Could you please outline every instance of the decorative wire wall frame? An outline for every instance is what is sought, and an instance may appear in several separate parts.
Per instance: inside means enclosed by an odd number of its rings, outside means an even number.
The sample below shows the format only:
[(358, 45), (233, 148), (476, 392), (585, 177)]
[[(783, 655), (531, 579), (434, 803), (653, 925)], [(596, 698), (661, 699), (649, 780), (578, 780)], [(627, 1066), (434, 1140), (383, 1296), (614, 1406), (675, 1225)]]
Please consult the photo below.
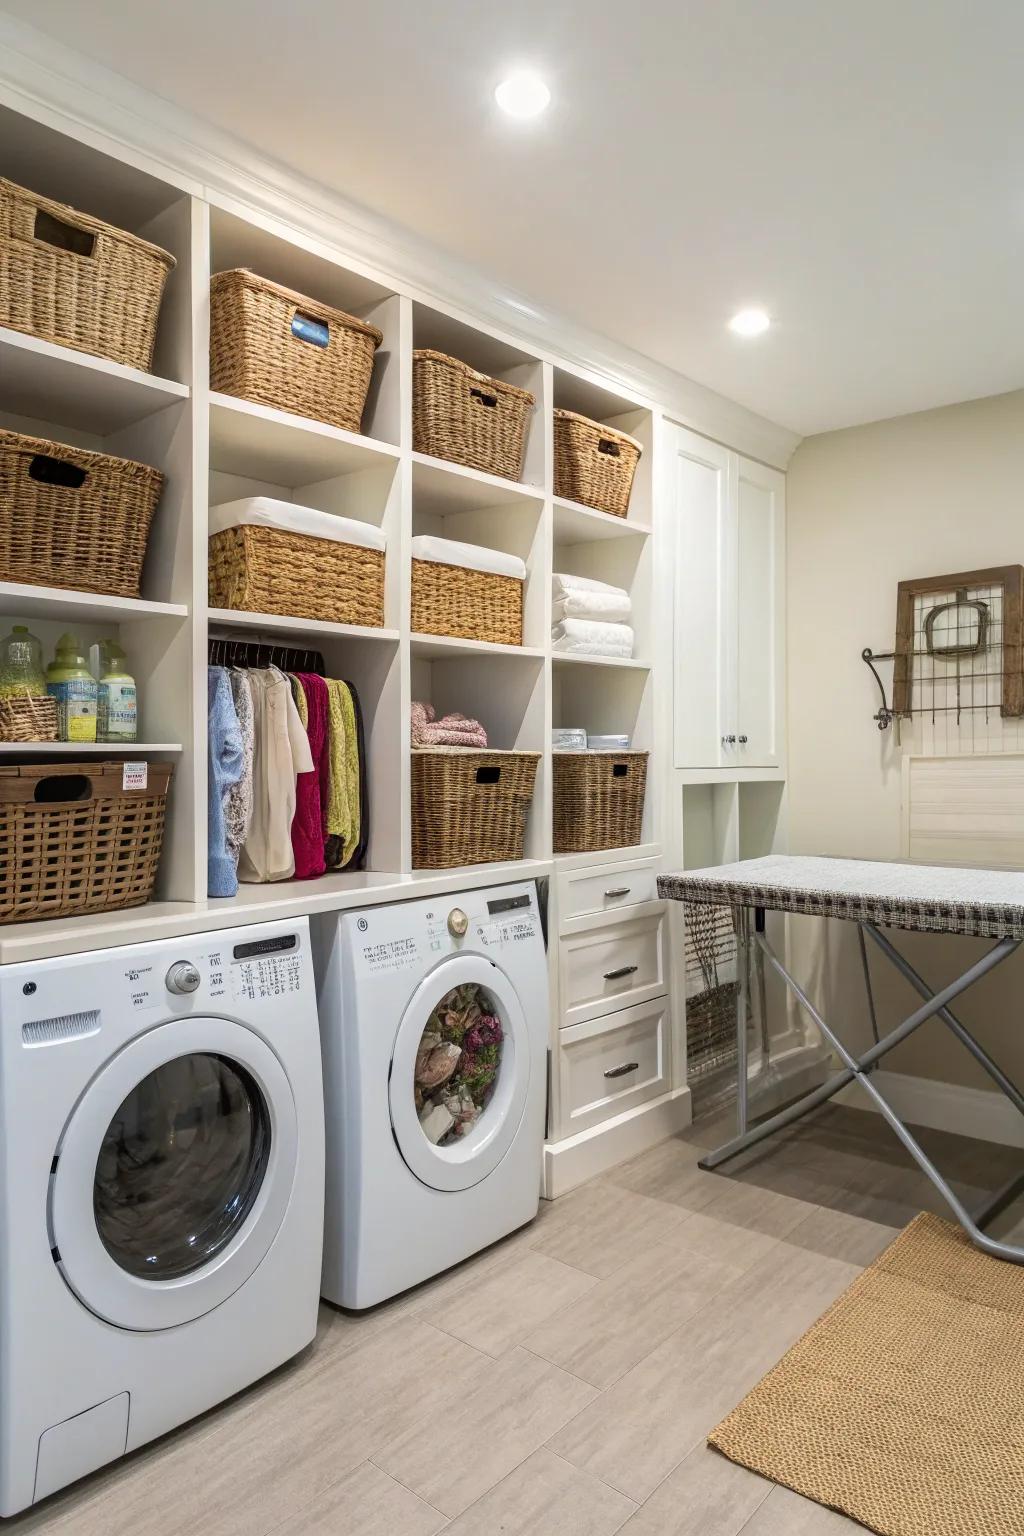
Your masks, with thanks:
[(1024, 745), (1024, 719), (1003, 716), (1004, 664), (1004, 588), (1000, 583), (981, 586), (915, 594), (913, 604), (913, 637), (909, 686), (909, 717), (897, 718), (900, 744), (923, 755), (966, 754), (1021, 750)]

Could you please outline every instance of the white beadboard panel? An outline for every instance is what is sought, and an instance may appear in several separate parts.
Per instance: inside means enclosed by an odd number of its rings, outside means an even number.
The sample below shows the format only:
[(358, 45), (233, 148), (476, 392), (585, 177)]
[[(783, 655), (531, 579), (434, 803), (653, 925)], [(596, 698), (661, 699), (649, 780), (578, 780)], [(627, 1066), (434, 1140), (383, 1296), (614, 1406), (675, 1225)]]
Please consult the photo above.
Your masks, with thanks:
[(903, 855), (920, 862), (956, 864), (997, 868), (1024, 868), (1024, 753), (931, 757), (907, 756), (903, 761)]

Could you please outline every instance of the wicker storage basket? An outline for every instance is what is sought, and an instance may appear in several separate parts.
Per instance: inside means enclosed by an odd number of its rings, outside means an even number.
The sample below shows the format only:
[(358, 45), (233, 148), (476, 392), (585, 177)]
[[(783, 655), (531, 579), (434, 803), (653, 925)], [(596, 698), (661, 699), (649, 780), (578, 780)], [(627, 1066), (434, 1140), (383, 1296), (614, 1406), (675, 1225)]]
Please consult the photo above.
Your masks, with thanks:
[(175, 265), (175, 258), (157, 246), (95, 218), (35, 194), (0, 177), (0, 325), (143, 370), (151, 369), (160, 303), (167, 277)]
[(376, 351), (384, 336), (378, 328), (242, 268), (215, 274), (211, 280), (211, 389), (359, 433)]
[(636, 845), (640, 842), (648, 760), (647, 752), (554, 752), (553, 757), (553, 791), (554, 811), (553, 848), (556, 853), (590, 852), (610, 848)]
[(51, 696), (12, 695), (0, 698), (0, 742), (52, 742), (58, 740), (58, 716), (56, 699)]
[(384, 623), (385, 552), (267, 527), (242, 525), (214, 534), (209, 539), (208, 591), (209, 606), (380, 628)]
[(0, 580), (69, 588), (126, 597), (137, 597), (150, 524), (164, 483), (162, 472), (141, 463), (0, 429)]
[(464, 363), (437, 351), (420, 349), (413, 351), (413, 446), (416, 451), (514, 480), (521, 479), (528, 417), (534, 406), (534, 396), (527, 390), (477, 372)]
[(172, 772), (171, 764), (149, 763), (147, 789), (124, 789), (122, 762), (92, 762), (0, 767), (0, 922), (13, 922), (121, 909), (146, 903), (152, 893), (163, 839), (167, 791)]
[(493, 861), (514, 860), (523, 858), (526, 816), (533, 794), (540, 753), (447, 748), (431, 748), (412, 751), (412, 860), (415, 868), (446, 868)]
[(411, 627), (414, 632), (520, 646), (523, 642), (523, 581), (516, 578), (449, 564), (412, 558)]
[(642, 444), (627, 434), (568, 410), (554, 409), (554, 495), (621, 517), (627, 515), (633, 479), (642, 451)]

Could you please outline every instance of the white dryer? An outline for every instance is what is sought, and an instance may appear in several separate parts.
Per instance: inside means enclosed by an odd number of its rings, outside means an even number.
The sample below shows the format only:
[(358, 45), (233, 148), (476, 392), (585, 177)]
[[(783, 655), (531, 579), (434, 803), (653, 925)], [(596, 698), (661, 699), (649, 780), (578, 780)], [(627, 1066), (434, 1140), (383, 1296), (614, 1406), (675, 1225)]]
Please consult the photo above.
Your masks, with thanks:
[(536, 887), (531, 882), (323, 917), (313, 924), (324, 1062), (327, 1143), (324, 1296), (355, 1310), (371, 1306), (444, 1270), (531, 1220), (538, 1210), (545, 1120), (549, 1018), (547, 972)]
[(321, 1260), (323, 1196), (323, 1118), (319, 1041), (307, 919), (2, 967), (0, 988), (0, 1514), (9, 1515), (231, 1396), (301, 1350), (315, 1334)]

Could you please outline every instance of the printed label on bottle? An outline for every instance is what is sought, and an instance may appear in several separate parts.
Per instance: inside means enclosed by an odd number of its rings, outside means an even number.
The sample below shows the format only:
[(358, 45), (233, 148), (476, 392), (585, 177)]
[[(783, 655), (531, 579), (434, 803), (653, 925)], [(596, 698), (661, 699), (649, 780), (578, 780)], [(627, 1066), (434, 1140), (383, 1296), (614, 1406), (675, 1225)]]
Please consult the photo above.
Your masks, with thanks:
[(67, 681), (48, 684), (48, 692), (56, 698), (58, 717), (58, 735), (61, 740), (83, 743), (94, 743), (97, 738), (97, 686), (91, 679), (72, 679)]
[(137, 734), (137, 698), (135, 684), (112, 681), (99, 684), (98, 719), (98, 739), (102, 742), (135, 742)]

